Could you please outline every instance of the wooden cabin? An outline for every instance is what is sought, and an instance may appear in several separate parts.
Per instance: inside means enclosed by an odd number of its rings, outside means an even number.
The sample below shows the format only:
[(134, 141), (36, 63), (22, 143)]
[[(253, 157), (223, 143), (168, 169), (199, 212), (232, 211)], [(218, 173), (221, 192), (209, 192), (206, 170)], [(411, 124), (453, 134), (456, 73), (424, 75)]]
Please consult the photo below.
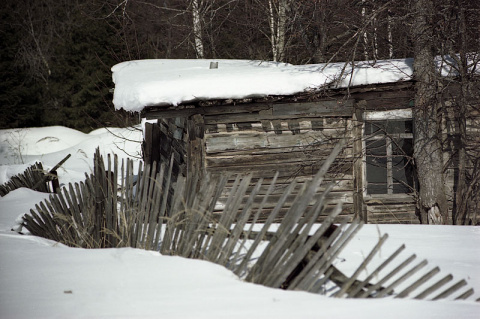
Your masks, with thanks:
[[(351, 218), (357, 216), (369, 223), (420, 223), (416, 213), (415, 195), (416, 189), (415, 171), (412, 158), (413, 150), (412, 108), (414, 104), (414, 81), (360, 85), (341, 88), (322, 88), (293, 94), (231, 99), (199, 99), (174, 105), (166, 103), (144, 107), (141, 114), (147, 121), (144, 130), (143, 154), (145, 163), (173, 161), (173, 171), (191, 179), (207, 172), (215, 176), (221, 174), (253, 174), (252, 189), (259, 179), (263, 179), (261, 193), (265, 194), (272, 179), (278, 171), (277, 184), (286, 186), (295, 179), (297, 192), (305, 181), (316, 173), (339, 140), (346, 139), (346, 146), (331, 167), (323, 184), (334, 181), (335, 185), (328, 198), (328, 205), (325, 215), (340, 201), (344, 203), (341, 215)], [(452, 140), (454, 123), (446, 118), (444, 126), (445, 141)], [(276, 203), (272, 201), (266, 203), (263, 209), (263, 217), (267, 216)], [(279, 187), (274, 190), (279, 198), (285, 187)], [(453, 185), (453, 171), (445, 174)], [(232, 186), (233, 178), (225, 190)], [(256, 199), (260, 205), (262, 197)], [(286, 203), (294, 201), (292, 196)], [(454, 188), (450, 187), (451, 198)], [(221, 202), (218, 208), (221, 213)]]

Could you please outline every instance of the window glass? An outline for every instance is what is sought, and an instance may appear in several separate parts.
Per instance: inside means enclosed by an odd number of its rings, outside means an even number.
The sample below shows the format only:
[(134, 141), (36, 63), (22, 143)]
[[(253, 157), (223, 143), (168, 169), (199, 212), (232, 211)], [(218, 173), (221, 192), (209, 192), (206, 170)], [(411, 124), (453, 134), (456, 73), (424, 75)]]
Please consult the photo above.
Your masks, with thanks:
[(385, 121), (369, 121), (365, 123), (366, 163), (367, 194), (382, 194), (411, 193), (414, 181), (413, 174), (413, 167), (411, 159), (413, 154), (413, 145), (412, 124), (412, 120), (389, 120)]
[(366, 156), (368, 189), (368, 193), (373, 194), (382, 194), (387, 193), (387, 168), (386, 147), (385, 138), (380, 140), (373, 140), (367, 141)]

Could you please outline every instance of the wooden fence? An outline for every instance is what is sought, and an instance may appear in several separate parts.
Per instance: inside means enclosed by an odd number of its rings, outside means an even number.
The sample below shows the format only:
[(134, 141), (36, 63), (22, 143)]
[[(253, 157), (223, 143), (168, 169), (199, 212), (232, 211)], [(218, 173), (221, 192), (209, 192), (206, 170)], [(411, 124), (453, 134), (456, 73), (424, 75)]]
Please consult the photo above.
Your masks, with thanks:
[(42, 163), (36, 162), (36, 163), (27, 168), (24, 172), (11, 177), (9, 181), (1, 185), (0, 186), (0, 196), (5, 196), (10, 192), (14, 190), (19, 188), (24, 187), (47, 193), (53, 191), (52, 187), (49, 184), (50, 179), (47, 173), (43, 168)]
[(19, 188), (24, 187), (43, 192), (55, 192), (59, 187), (58, 177), (55, 171), (72, 155), (69, 154), (64, 158), (49, 171), (44, 170), (42, 163), (37, 162), (26, 169), (24, 172), (14, 176), (7, 182), (0, 186), (0, 196), (2, 197), (14, 190)]
[[(472, 288), (465, 288), (467, 281), (461, 280), (446, 288), (454, 276), (448, 275), (432, 284), (433, 279), (440, 271), (438, 267), (426, 273), (419, 272), (427, 264), (425, 260), (407, 269), (415, 259), (415, 254), (403, 260), (399, 256), (405, 246), (401, 246), (364, 279), (361, 275), (389, 236), (384, 235), (351, 276), (347, 276), (334, 266), (334, 261), (363, 225), (358, 219), (349, 224), (344, 220), (340, 225), (332, 224), (342, 209), (341, 201), (320, 226), (314, 223), (325, 208), (325, 199), (333, 187), (332, 183), (322, 186), (325, 190), (320, 198), (314, 196), (323, 181), (328, 168), (342, 147), (338, 144), (316, 175), (296, 192), (294, 201), (274, 232), (270, 230), (285, 202), (295, 188), (296, 182), (292, 180), (265, 221), (259, 224), (258, 219), (262, 214), (263, 206), (276, 186), (277, 174), (271, 181), (266, 194), (262, 194), (262, 203), (253, 205), (263, 180), (259, 180), (254, 188), (249, 188), (252, 175), (236, 176), (221, 214), (214, 215), (215, 206), (229, 178), (223, 175), (214, 180), (209, 174), (188, 180), (179, 176), (172, 186), (172, 162), (155, 165), (140, 165), (135, 173), (132, 160), (123, 161), (119, 168), (117, 157), (108, 155), (106, 163), (97, 148), (94, 158), (94, 173), (86, 176), (85, 182), (71, 184), (38, 205), (24, 216), (24, 225), (32, 234), (55, 240), (71, 246), (88, 248), (111, 247), (133, 247), (158, 251), (166, 255), (173, 255), (206, 260), (223, 265), (245, 280), (275, 288), (323, 293), (333, 297), (348, 297), (353, 298), (393, 296), (398, 299), (413, 296), (417, 299), (423, 299), (433, 295), (432, 300), (442, 299), (456, 293), (455, 299), (467, 299), (474, 293)], [(413, 278), (413, 283), (397, 291), (398, 287)], [(385, 273), (386, 268), (396, 264), (392, 270)], [(327, 291), (325, 287), (333, 284), (335, 288)]]

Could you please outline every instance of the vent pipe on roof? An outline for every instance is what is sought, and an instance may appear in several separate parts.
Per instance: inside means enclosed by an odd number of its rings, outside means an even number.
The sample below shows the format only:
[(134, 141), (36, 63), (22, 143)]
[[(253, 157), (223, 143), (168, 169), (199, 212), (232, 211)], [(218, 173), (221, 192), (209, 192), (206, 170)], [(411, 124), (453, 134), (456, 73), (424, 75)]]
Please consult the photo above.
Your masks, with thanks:
[(218, 69), (218, 62), (210, 62), (210, 67), (208, 68), (213, 69)]

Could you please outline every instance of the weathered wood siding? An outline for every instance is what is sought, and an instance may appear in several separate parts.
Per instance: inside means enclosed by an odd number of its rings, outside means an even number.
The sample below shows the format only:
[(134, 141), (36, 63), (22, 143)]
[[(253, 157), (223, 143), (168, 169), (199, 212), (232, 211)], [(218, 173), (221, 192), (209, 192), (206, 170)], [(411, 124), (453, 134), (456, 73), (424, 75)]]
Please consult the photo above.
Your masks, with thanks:
[[(223, 117), (223, 123), (210, 124), (209, 117), (204, 117), (209, 129), (205, 136), (206, 146), (206, 167), (208, 172), (217, 173), (253, 174), (252, 189), (259, 178), (263, 178), (260, 194), (257, 198), (254, 205), (260, 205), (271, 181), (278, 171), (277, 187), (263, 208), (266, 215), (276, 205), (275, 194), (281, 194), (290, 181), (296, 179), (298, 183), (293, 193), (287, 200), (287, 208), (302, 187), (305, 179), (315, 174), (338, 141), (342, 138), (348, 138), (347, 146), (339, 156), (328, 174), (324, 184), (336, 179), (336, 184), (326, 201), (327, 205), (325, 216), (330, 212), (338, 201), (344, 201), (344, 208), (341, 216), (353, 216), (353, 176), (352, 119), (344, 117), (317, 117), (286, 120), (261, 120), (245, 122), (235, 122), (238, 118)], [(324, 187), (320, 187), (319, 192), (323, 191)], [(230, 182), (227, 186), (232, 187)]]
[[(306, 178), (316, 173), (325, 158), (339, 139), (347, 137), (347, 145), (331, 169), (324, 184), (335, 179), (336, 184), (327, 202), (330, 206), (341, 200), (345, 202), (342, 215), (351, 217), (357, 215), (369, 223), (417, 223), (414, 194), (368, 195), (366, 191), (363, 125), (363, 114), (367, 111), (382, 111), (413, 107), (413, 82), (402, 83), (367, 86), (329, 92), (311, 96), (281, 97), (255, 101), (218, 101), (149, 109), (145, 114), (148, 119), (159, 119), (157, 128), (146, 129), (146, 139), (159, 141), (145, 143), (144, 153), (145, 159), (169, 161), (173, 155), (174, 171), (189, 177), (197, 172), (206, 171), (214, 173), (253, 174), (250, 188), (254, 187), (257, 181), (263, 178), (259, 194), (265, 194), (274, 175), (278, 170), (279, 174), (274, 192), (279, 193), (292, 179), (296, 179), (297, 185), (287, 203), (291, 202), (303, 185)], [(452, 145), (457, 137), (455, 113), (444, 117), (445, 160), (447, 164), (446, 181), (452, 207), (457, 164), (452, 156)], [(467, 121), (469, 151), (473, 151), (480, 141), (478, 130), (480, 119), (480, 113), (472, 111)], [(274, 195), (264, 207), (265, 215), (276, 205)], [(227, 184), (226, 194), (221, 198), (225, 201), (233, 184), (233, 178)], [(261, 195), (253, 205), (263, 205)], [(221, 200), (218, 207), (221, 212)], [(469, 170), (473, 168), (470, 162)]]
[(419, 220), (415, 213), (416, 209), (416, 203), (413, 195), (403, 194), (391, 194), (387, 195), (381, 195), (369, 196), (365, 198), (365, 204), (367, 208), (368, 218), (368, 223), (377, 224), (419, 224)]
[[(325, 217), (339, 200), (345, 203), (342, 215), (353, 217), (353, 169), (352, 124), (353, 100), (330, 100), (300, 103), (253, 103), (237, 105), (202, 107), (164, 110), (149, 112), (147, 118), (158, 118), (158, 128), (150, 128), (146, 131), (145, 136), (158, 136), (158, 142), (145, 142), (144, 147), (145, 158), (167, 160), (173, 155), (174, 161), (174, 169), (185, 176), (193, 176), (200, 168), (215, 174), (252, 174), (253, 178), (250, 187), (254, 187), (260, 177), (264, 180), (254, 206), (260, 205), (274, 175), (279, 172), (275, 190), (263, 207), (264, 217), (270, 212), (276, 204), (275, 195), (279, 196), (291, 180), (296, 179), (298, 183), (287, 202), (287, 208), (303, 186), (305, 179), (315, 174), (338, 141), (346, 137), (349, 141), (331, 169), (324, 184), (328, 183), (335, 179), (336, 183), (330, 196), (327, 200), (328, 205)], [(222, 199), (226, 199), (233, 184), (233, 178), (227, 185), (226, 191), (218, 206), (220, 212), (222, 205)], [(159, 145), (160, 155), (152, 155), (157, 152), (153, 145)]]
[(175, 189), (178, 176), (186, 176), (187, 169), (186, 164), (187, 144), (188, 139), (186, 128), (186, 120), (180, 117), (171, 119), (160, 119), (155, 123), (145, 123), (144, 140), (142, 146), (144, 163), (150, 165), (157, 162), (157, 170), (160, 169), (160, 163), (165, 163), (168, 172), (170, 171), (171, 180), (167, 182), (162, 186), (166, 188), (168, 183), (168, 189), (169, 195), (167, 199), (167, 208), (171, 204)]

